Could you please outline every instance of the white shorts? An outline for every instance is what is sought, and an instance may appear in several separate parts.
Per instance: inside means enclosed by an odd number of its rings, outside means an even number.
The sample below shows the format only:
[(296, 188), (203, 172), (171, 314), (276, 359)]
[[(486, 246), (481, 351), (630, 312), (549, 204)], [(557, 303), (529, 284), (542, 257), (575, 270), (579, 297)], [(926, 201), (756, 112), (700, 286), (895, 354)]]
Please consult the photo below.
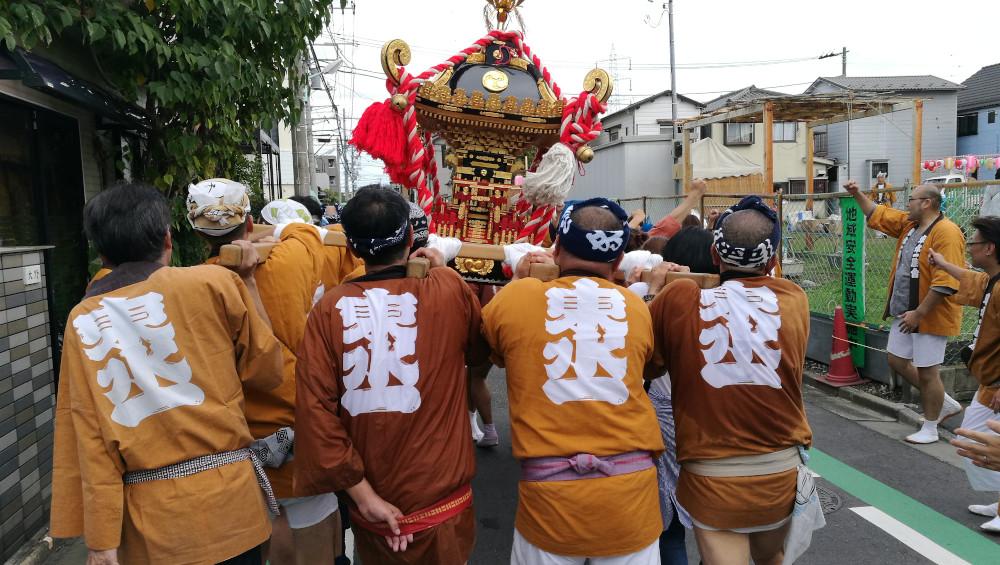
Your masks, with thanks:
[(326, 493), (320, 495), (304, 497), (277, 499), (282, 512), (286, 517), (291, 529), (304, 529), (318, 524), (338, 510), (338, 499), (334, 493)]
[(891, 327), (888, 339), (887, 350), (890, 354), (903, 359), (911, 360), (914, 366), (920, 368), (930, 367), (941, 365), (944, 361), (947, 339), (946, 337), (929, 334), (913, 333), (903, 333), (900, 329), (901, 320), (896, 318)]
[[(1000, 421), (1000, 415), (987, 406), (979, 402), (977, 398), (973, 398), (970, 406), (966, 409), (961, 427), (967, 429), (992, 435), (998, 435), (985, 423), (991, 420)], [(1000, 472), (988, 470), (974, 465), (966, 458), (962, 458), (965, 471), (973, 490), (991, 492), (1000, 492)], [(958, 438), (965, 440), (967, 438)]]
[(604, 557), (589, 557), (563, 556), (547, 552), (530, 543), (515, 529), (511, 560), (511, 565), (653, 565), (660, 565), (659, 539), (655, 540), (652, 544), (636, 552), (624, 555)]

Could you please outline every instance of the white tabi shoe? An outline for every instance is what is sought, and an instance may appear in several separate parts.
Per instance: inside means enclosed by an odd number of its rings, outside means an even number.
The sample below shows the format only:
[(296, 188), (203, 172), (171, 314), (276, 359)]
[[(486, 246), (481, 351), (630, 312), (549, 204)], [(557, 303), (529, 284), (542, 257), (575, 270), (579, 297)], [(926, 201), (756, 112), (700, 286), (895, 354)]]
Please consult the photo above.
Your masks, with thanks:
[(469, 412), (472, 438), (472, 441), (477, 443), (484, 437), (484, 433), (481, 429), (478, 424), (477, 417), (477, 412)]
[(938, 430), (936, 424), (930, 427), (926, 421), (920, 430), (906, 437), (904, 441), (915, 444), (931, 444), (937, 442), (939, 438)]
[(964, 410), (963, 406), (957, 401), (946, 394), (943, 403), (939, 422), (942, 422), (959, 414)]
[(981, 525), (980, 524), (980, 529), (987, 532), (1000, 534), (1000, 515), (987, 522)]
[(997, 517), (998, 513), (998, 503), (994, 503), (987, 505), (972, 505), (968, 506), (969, 513), (970, 512), (977, 515), (988, 517)]

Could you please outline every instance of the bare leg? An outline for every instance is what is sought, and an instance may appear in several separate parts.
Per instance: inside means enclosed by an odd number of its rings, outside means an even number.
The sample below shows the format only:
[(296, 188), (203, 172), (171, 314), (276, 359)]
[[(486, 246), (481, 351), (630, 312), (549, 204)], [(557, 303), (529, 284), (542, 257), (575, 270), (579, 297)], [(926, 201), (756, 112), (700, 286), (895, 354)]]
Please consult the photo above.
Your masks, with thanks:
[(484, 424), (489, 425), (493, 424), (491, 401), (491, 394), (487, 385), (486, 377), (493, 365), (488, 363), (481, 367), (469, 367), (471, 406), (472, 410), (478, 410)]
[(790, 527), (790, 522), (774, 530), (754, 533), (749, 536), (750, 551), (755, 565), (781, 565), (784, 558), (784, 543)]
[(726, 531), (710, 531), (695, 527), (694, 529), (700, 555), (705, 565), (748, 565), (750, 557), (749, 535)]
[(912, 364), (910, 360), (898, 357), (890, 353), (891, 354), (887, 354), (889, 366), (893, 371), (901, 376), (910, 384), (915, 387), (920, 388), (921, 385), (917, 370)]
[(267, 562), (271, 565), (292, 565), (295, 561), (295, 553), (292, 532), (288, 524), (286, 516), (283, 512), (272, 523), (272, 534), (270, 539), (265, 545), (264, 552)]
[(930, 421), (937, 421), (941, 414), (945, 394), (939, 371), (939, 366), (933, 366), (931, 367), (922, 367), (916, 369), (920, 382), (919, 387), (921, 391), (921, 400), (924, 412), (924, 419)]
[(336, 512), (317, 524), (306, 528), (290, 530), (294, 541), (295, 565), (332, 564), (336, 554), (335, 550), (336, 540), (339, 536), (339, 512)]

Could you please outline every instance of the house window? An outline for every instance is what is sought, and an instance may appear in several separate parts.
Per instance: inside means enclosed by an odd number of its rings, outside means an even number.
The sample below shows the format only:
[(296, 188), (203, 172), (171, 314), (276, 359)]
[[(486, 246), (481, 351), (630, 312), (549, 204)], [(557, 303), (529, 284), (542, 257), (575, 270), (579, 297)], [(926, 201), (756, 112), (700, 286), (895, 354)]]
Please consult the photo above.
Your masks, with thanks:
[(725, 134), (724, 145), (752, 145), (754, 142), (754, 123), (725, 123)]
[(797, 122), (777, 122), (773, 124), (773, 142), (796, 142)]
[(659, 122), (659, 135), (673, 135), (673, 128), (671, 122)]
[(614, 142), (619, 140), (620, 134), (620, 126), (616, 126), (608, 129), (608, 138), (609, 142)]
[(813, 132), (814, 156), (824, 157), (828, 155), (828, 141), (827, 132), (824, 131), (820, 132)]
[(874, 186), (877, 178), (879, 174), (884, 174), (888, 177), (889, 166), (887, 161), (872, 161), (870, 164), (870, 177), (871, 181), (869, 185)]
[[(788, 188), (786, 194), (806, 194), (806, 179), (790, 179), (788, 183)], [(818, 194), (827, 192), (827, 179), (823, 178), (813, 178), (813, 193)]]
[(701, 126), (700, 129), (700, 139), (711, 138), (712, 134), (712, 126), (710, 123), (709, 125)]
[(989, 111), (987, 117), (987, 121), (990, 125), (991, 124), (995, 123), (996, 119), (996, 111)]
[(959, 137), (964, 136), (976, 135), (978, 132), (978, 113), (971, 113), (973, 114), (961, 115), (958, 118), (958, 132), (957, 134)]

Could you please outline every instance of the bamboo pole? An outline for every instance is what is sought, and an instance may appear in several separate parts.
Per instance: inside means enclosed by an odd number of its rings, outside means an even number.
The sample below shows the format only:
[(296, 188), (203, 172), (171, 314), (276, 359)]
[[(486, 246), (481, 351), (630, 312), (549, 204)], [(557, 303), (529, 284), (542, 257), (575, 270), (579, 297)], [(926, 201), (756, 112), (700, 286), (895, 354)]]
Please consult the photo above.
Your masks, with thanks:
[(806, 192), (809, 196), (806, 204), (806, 208), (809, 212), (813, 210), (813, 200), (811, 197), (814, 193), (814, 147), (813, 128), (806, 126), (805, 130), (806, 140), (806, 175), (805, 179), (806, 185)]
[(913, 152), (912, 175), (911, 184), (915, 186), (920, 184), (921, 180), (922, 154), (922, 132), (923, 104), (923, 100), (916, 100), (913, 109), (913, 117), (914, 121), (913, 128)]
[(683, 169), (682, 174), (682, 179), (681, 194), (686, 194), (689, 185), (692, 179), (692, 168), (690, 150), (691, 150), (690, 135), (690, 130), (683, 128), (682, 131), (682, 165)]
[(773, 131), (774, 119), (773, 102), (768, 101), (764, 104), (763, 113), (764, 141), (764, 166), (765, 184), (766, 190), (773, 193), (774, 189), (773, 149)]

